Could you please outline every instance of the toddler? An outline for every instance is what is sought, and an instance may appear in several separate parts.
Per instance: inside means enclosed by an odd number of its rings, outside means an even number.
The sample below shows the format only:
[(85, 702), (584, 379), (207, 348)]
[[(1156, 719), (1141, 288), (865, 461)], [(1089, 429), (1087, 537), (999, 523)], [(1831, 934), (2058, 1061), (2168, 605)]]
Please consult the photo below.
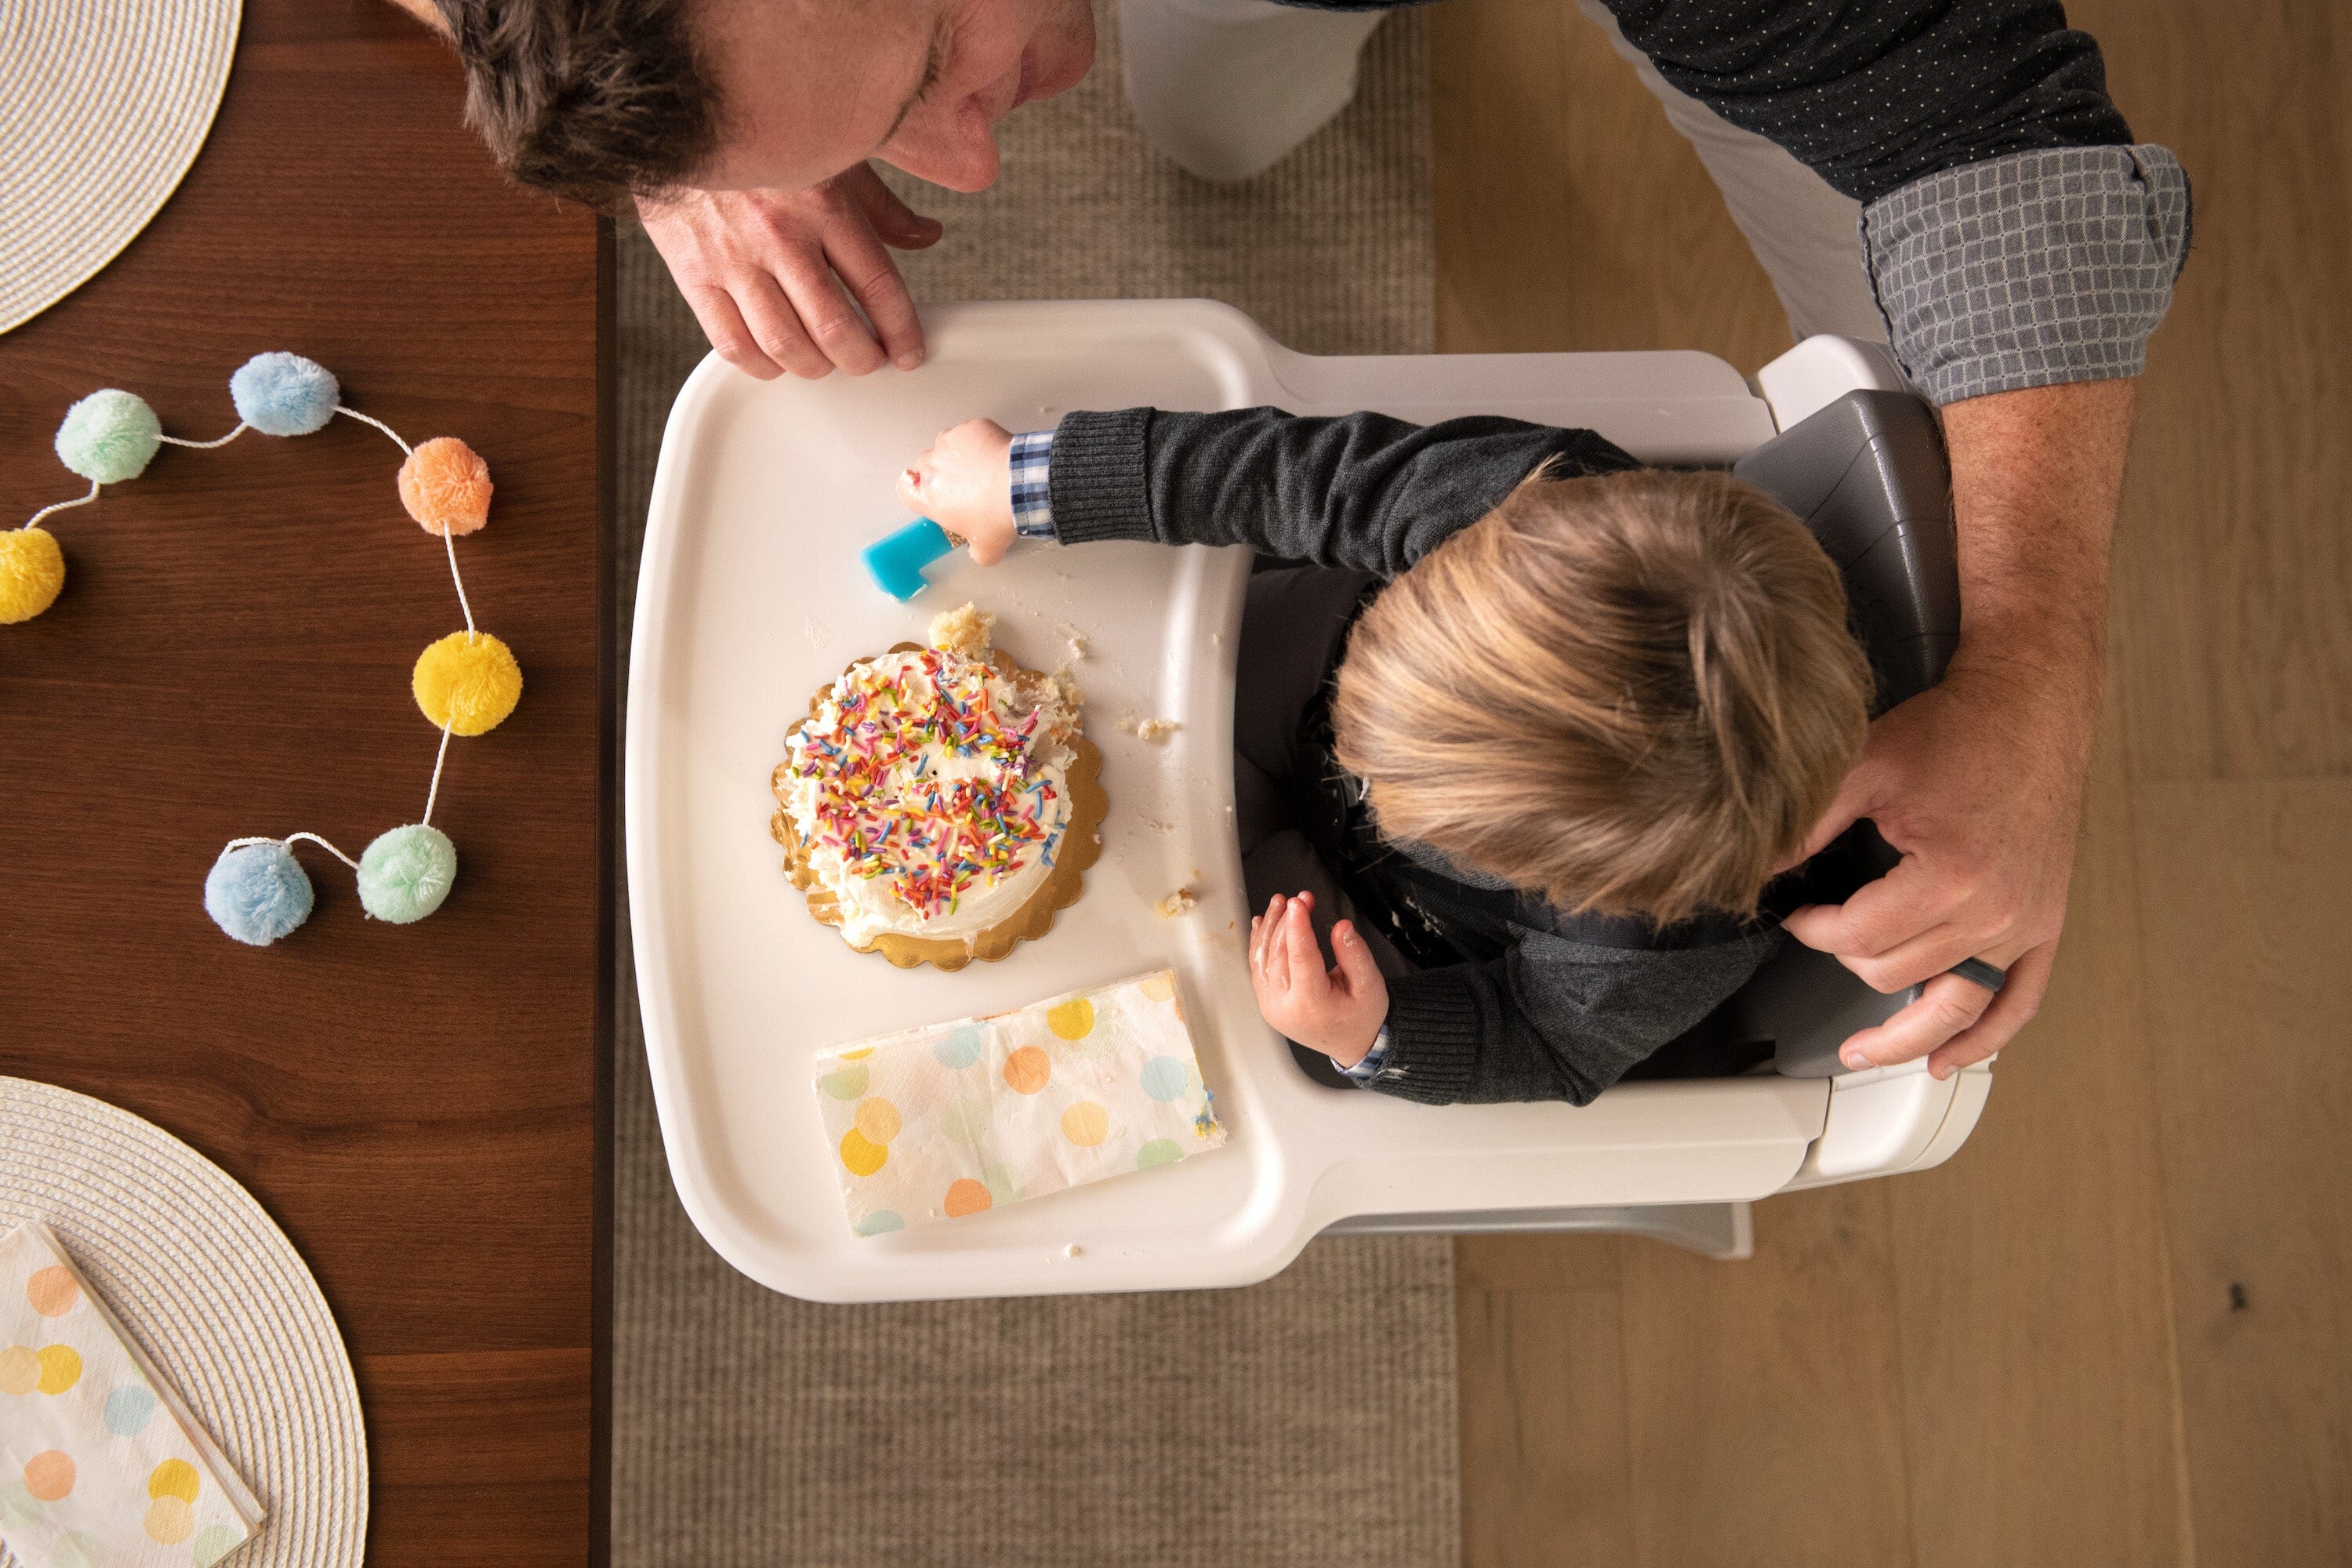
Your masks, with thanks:
[(1247, 957), (1266, 1021), (1362, 1086), (1427, 1102), (1591, 1099), (1737, 991), (1780, 940), (1765, 886), (1792, 861), (1862, 749), (1871, 683), (1835, 569), (1800, 521), (1760, 491), (1721, 474), (1645, 469), (1596, 434), (1478, 416), (1422, 427), (1375, 414), (1310, 419), (1267, 408), (1206, 414), (1140, 409), (1069, 414), (1054, 431), (1016, 435), (983, 419), (951, 427), (900, 479), (901, 496), (992, 564), (1017, 538), (1246, 545), (1289, 566), (1253, 576), (1237, 659), (1235, 804), (1254, 908)]

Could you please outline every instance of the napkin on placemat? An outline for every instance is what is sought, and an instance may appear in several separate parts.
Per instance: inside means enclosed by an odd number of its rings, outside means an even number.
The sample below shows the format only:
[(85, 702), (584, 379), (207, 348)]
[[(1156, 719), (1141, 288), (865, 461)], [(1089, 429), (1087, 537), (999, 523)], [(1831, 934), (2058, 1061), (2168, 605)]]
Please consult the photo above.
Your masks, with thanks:
[(877, 1037), (819, 1059), (816, 1095), (853, 1228), (866, 1237), (982, 1210), (1180, 1160), (1218, 1146), (1225, 1139), (1200, 1073), (1171, 972), (1161, 971), (1095, 990), (1074, 993), (1013, 1011)]
[(25, 1568), (209, 1568), (247, 1542), (264, 1517), (259, 1503), (73, 1266), (47, 1226), (29, 1220), (0, 1237), (0, 1536)]

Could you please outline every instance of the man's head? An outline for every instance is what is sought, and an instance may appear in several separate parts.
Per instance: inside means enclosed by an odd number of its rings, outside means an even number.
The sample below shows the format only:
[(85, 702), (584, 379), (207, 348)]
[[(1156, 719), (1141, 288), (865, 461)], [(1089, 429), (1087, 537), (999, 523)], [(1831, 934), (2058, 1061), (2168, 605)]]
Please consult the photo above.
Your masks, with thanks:
[(1530, 479), (1486, 517), (1442, 544), (1384, 590), (1358, 621), (1338, 675), (1333, 716), (1338, 760), (1364, 781), (1383, 834), (1419, 841), (1566, 907), (1675, 921), (1705, 908), (1750, 913), (1772, 872), (1793, 858), (1861, 752), (1871, 686), (1866, 664), (1846, 625), (1844, 593), (1835, 569), (1800, 521), (1759, 490), (1721, 475), (1640, 470), (1561, 480)]
[(468, 75), (468, 115), (513, 178), (604, 207), (671, 189), (804, 189), (873, 156), (950, 189), (981, 190), (996, 178), (993, 126), (1015, 106), (1074, 86), (1092, 63), (1095, 35), (1087, 0), (438, 0)]

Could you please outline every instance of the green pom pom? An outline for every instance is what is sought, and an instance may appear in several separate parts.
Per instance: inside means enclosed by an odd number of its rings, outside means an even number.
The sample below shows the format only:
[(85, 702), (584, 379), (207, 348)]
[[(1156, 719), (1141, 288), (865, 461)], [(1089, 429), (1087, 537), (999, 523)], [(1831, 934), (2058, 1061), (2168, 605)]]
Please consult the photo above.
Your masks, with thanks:
[(358, 891), (367, 914), (392, 923), (411, 923), (433, 913), (444, 901), (454, 881), (457, 859), (452, 841), (438, 829), (424, 825), (410, 825), (391, 829), (373, 841), (362, 856), (358, 875)]
[(162, 441), (160, 420), (145, 400), (125, 391), (106, 388), (74, 404), (59, 427), (55, 441), (56, 453), (69, 470), (98, 484), (118, 483), (139, 477), (157, 452)]

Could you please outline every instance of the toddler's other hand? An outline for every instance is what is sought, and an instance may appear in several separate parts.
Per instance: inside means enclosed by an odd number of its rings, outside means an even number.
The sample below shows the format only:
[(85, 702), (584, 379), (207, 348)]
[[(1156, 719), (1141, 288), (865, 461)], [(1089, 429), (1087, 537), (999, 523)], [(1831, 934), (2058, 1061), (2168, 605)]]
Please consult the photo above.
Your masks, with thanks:
[(940, 433), (935, 441), (899, 478), (898, 495), (904, 503), (968, 545), (974, 563), (987, 567), (1002, 558), (1015, 537), (1009, 459), (1012, 433), (992, 420), (971, 419)]
[(1370, 1051), (1389, 1010), (1386, 985), (1363, 939), (1345, 919), (1333, 926), (1331, 935), (1339, 963), (1327, 972), (1310, 919), (1314, 895), (1304, 891), (1290, 900), (1276, 894), (1264, 914), (1252, 919), (1249, 963), (1255, 994), (1265, 1020), (1288, 1038), (1326, 1055), (1343, 1067), (1353, 1067)]

